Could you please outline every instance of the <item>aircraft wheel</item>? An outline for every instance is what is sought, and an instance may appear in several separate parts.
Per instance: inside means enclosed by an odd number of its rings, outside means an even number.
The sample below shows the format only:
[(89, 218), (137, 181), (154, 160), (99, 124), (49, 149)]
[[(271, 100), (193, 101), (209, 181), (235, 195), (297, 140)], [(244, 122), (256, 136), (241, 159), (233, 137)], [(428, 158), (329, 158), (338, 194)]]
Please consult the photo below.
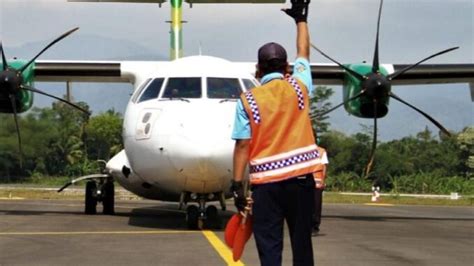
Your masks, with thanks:
[(85, 214), (96, 214), (97, 199), (95, 195), (97, 190), (97, 185), (95, 181), (89, 181), (86, 183), (85, 194)]
[(103, 189), (103, 193), (104, 197), (102, 202), (103, 206), (103, 214), (109, 215), (113, 215), (115, 213), (114, 210), (114, 184), (112, 181), (108, 181), (104, 184)]
[(217, 207), (211, 205), (206, 208), (206, 227), (215, 229), (219, 229), (221, 228), (221, 224), (219, 220)]
[(188, 229), (194, 230), (198, 229), (199, 215), (199, 211), (198, 207), (194, 205), (190, 205), (187, 209), (187, 216), (186, 218)]

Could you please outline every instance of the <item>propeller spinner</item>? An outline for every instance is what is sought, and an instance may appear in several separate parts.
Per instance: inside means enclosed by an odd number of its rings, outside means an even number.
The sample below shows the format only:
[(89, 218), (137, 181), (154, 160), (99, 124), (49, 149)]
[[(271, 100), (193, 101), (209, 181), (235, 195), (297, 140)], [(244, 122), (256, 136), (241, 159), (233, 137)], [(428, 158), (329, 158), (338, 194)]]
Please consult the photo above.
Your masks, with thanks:
[(20, 167), (22, 167), (22, 158), (21, 137), (18, 122), (18, 105), (20, 102), (19, 96), (22, 91), (28, 91), (38, 93), (55, 99), (65, 103), (89, 115), (90, 115), (89, 111), (75, 104), (63, 99), (34, 88), (24, 82), (23, 74), (28, 67), (42, 54), (48, 49), (55, 44), (79, 29), (77, 27), (66, 32), (54, 40), (50, 43), (34, 57), (19, 69), (14, 68), (8, 65), (2, 44), (0, 41), (0, 50), (2, 61), (2, 69), (0, 72), (0, 96), (4, 96), (1, 98), (8, 98), (10, 101), (13, 115), (17, 132), (19, 146), (20, 160)]
[(381, 106), (377, 103), (383, 98), (390, 97), (410, 107), (428, 119), (444, 133), (450, 137), (450, 132), (437, 121), (426, 113), (405, 101), (391, 92), (391, 81), (395, 79), (404, 73), (426, 61), (432, 58), (449, 52), (458, 49), (459, 47), (450, 48), (437, 53), (423, 59), (416, 63), (389, 75), (385, 75), (380, 71), (379, 54), (379, 33), (381, 16), (383, 4), (383, 0), (381, 0), (378, 14), (377, 29), (375, 45), (374, 57), (372, 65), (371, 72), (365, 74), (361, 74), (331, 58), (314, 45), (310, 45), (322, 55), (342, 68), (355, 78), (361, 82), (361, 91), (356, 95), (348, 99), (323, 113), (318, 116), (321, 117), (352, 101), (363, 97), (370, 100), (374, 103), (360, 112), (374, 118), (374, 129), (372, 147), (368, 163), (365, 170), (366, 176), (370, 173), (374, 159), (377, 139), (377, 118), (385, 115), (388, 110), (380, 110)]

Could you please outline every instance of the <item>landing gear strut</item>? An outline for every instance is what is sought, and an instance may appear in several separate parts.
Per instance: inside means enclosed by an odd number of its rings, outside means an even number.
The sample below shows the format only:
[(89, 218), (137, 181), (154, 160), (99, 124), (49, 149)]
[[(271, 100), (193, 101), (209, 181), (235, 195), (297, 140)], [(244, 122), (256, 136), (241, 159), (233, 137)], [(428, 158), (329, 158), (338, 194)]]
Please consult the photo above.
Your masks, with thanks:
[[(198, 206), (194, 205), (189, 205), (186, 210), (186, 220), (188, 229), (195, 230), (200, 230), (204, 228), (221, 228), (221, 222), (218, 216), (218, 212), (217, 207), (211, 205), (206, 207), (206, 203), (209, 198), (209, 194), (191, 194), (184, 191), (181, 197), (180, 208), (188, 203), (188, 201), (193, 201), (199, 204)], [(225, 204), (223, 209), (225, 210)]]

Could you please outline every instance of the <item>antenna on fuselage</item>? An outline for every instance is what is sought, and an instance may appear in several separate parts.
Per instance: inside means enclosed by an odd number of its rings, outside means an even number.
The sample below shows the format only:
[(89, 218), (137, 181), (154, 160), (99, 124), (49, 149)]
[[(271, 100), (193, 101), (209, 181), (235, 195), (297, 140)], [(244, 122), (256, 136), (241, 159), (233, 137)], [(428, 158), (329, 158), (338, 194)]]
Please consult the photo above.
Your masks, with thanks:
[(199, 41), (199, 48), (198, 46), (199, 50), (199, 56), (202, 56), (202, 43), (203, 42)]

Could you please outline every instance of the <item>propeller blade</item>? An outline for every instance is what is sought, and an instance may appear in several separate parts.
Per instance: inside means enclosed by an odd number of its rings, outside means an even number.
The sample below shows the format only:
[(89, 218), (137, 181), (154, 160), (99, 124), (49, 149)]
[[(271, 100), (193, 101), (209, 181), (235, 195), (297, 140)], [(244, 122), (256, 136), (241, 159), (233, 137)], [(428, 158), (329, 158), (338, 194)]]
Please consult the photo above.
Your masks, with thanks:
[[(352, 97), (341, 103), (330, 109), (326, 111), (321, 114), (318, 115), (318, 117), (322, 117), (327, 114), (335, 110), (345, 104), (362, 96), (365, 92), (365, 90), (362, 90), (360, 93)], [(310, 116), (312, 119), (316, 117), (317, 116)]]
[(17, 133), (18, 139), (19, 148), (20, 158), (19, 163), (20, 161), (20, 168), (22, 168), (22, 158), (23, 154), (22, 149), (22, 145), (20, 131), (18, 121), (16, 104), (15, 97), (13, 94), (10, 94), (9, 96), (12, 106), (14, 119)]
[(415, 67), (424, 62), (432, 58), (443, 54), (457, 49), (460, 47), (453, 47), (448, 49), (447, 49), (432, 55), (422, 60), (415, 64), (409, 66), (395, 73), (393, 73), (387, 76), (388, 81), (389, 80), (393, 80), (400, 75)]
[(22, 86), (21, 88), (26, 90), (38, 93), (55, 99), (65, 103), (87, 114), (88, 115), (90, 115), (90, 112), (87, 110), (75, 104), (63, 99), (47, 93), (37, 89), (23, 85)]
[(313, 44), (311, 44), (312, 48), (313, 48), (319, 52), (322, 55), (331, 61), (338, 65), (345, 70), (350, 73), (354, 76), (360, 80), (364, 80), (367, 79), (366, 77), (360, 74), (345, 66), (333, 59), (327, 55)]
[(8, 65), (7, 62), (4, 52), (3, 47), (1, 41), (0, 42), (0, 51), (2, 59), (3, 71), (5, 71), (6, 70)]
[(450, 132), (445, 128), (437, 121), (433, 118), (421, 110), (407, 102), (400, 98), (400, 97), (396, 95), (392, 92), (390, 92), (389, 96), (393, 98), (410, 107), (415, 110), (421, 114), (429, 120), (435, 125), (444, 133), (448, 136), (451, 136)]
[(368, 176), (370, 172), (371, 171), (375, 156), (375, 152), (377, 143), (377, 102), (374, 98), (373, 104), (374, 102), (374, 131), (373, 135), (372, 148), (370, 154), (369, 161), (366, 168), (366, 176)]
[(79, 29), (79, 27), (77, 27), (73, 29), (66, 32), (57, 38), (48, 45), (42, 50), (25, 65), (19, 70), (21, 73), (32, 63), (43, 53), (52, 46), (58, 42), (66, 37)]
[(379, 70), (379, 64), (380, 66), (379, 59), (379, 34), (381, 15), (383, 3), (383, 0), (381, 0), (380, 3), (378, 15), (377, 29), (376, 36), (376, 41), (375, 46), (374, 57), (372, 67), (372, 71), (373, 73), (377, 73)]

